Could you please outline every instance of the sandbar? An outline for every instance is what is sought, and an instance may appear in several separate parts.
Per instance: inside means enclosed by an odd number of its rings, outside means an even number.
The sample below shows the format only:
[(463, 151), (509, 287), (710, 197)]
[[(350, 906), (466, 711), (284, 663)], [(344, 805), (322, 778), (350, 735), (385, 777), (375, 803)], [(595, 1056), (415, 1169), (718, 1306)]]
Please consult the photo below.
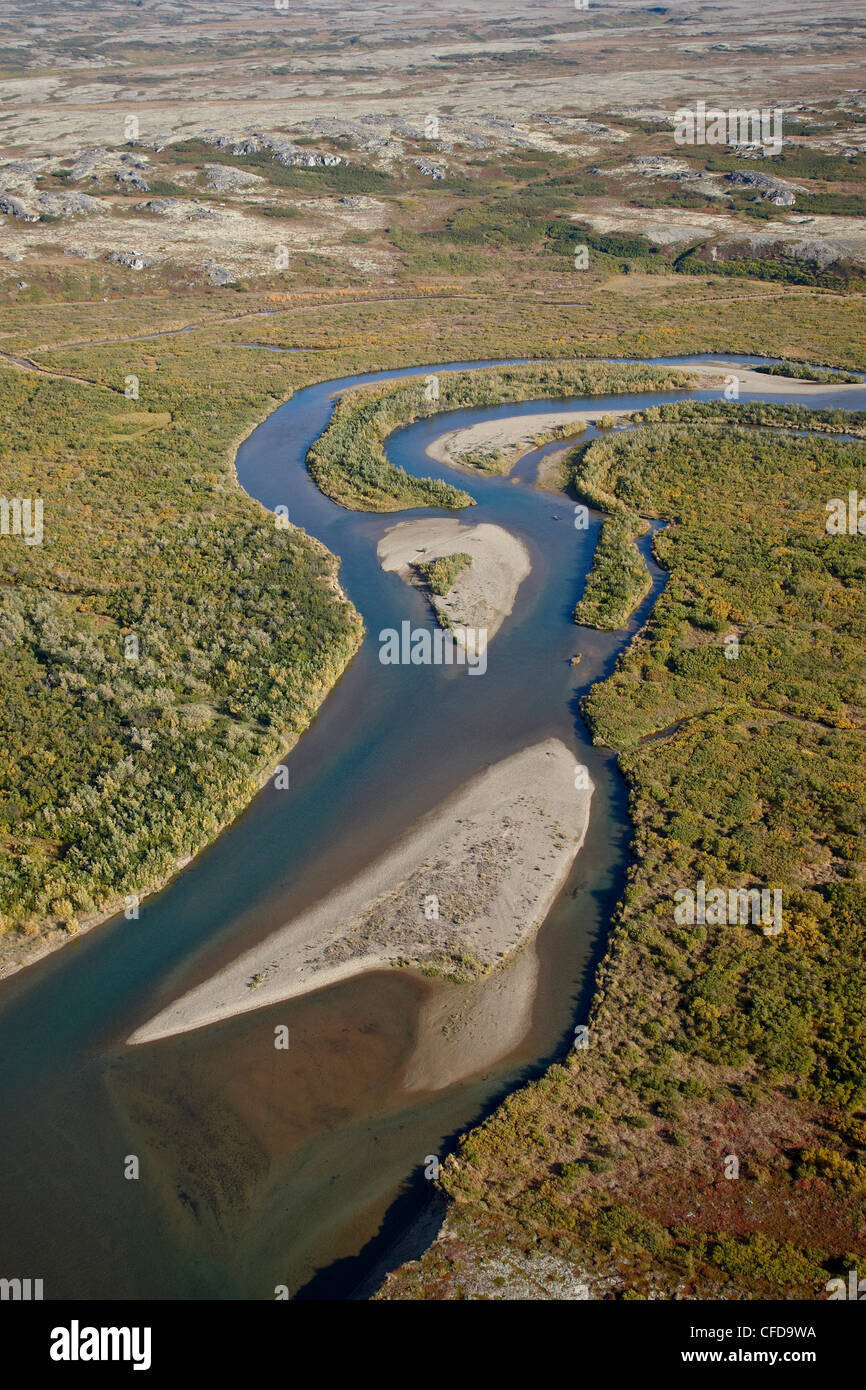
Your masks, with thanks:
[[(587, 833), (592, 787), (575, 786), (575, 755), (561, 740), (548, 738), (479, 773), (414, 826), (388, 852), (365, 871), (160, 1012), (131, 1035), (130, 1043), (144, 1043), (188, 1031), (313, 990), (363, 972), (391, 966), (413, 966), (463, 983), (477, 981), (515, 956), (534, 937), (560, 890)], [(534, 989), (534, 970), (525, 973), (529, 989)]]

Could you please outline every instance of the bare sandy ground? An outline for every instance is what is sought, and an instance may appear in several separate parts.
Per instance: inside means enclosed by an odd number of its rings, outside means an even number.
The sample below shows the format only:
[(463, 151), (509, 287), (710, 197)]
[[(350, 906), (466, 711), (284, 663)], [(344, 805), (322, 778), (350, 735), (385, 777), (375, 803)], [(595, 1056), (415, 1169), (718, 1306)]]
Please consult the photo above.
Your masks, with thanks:
[(488, 643), (512, 611), (519, 585), (532, 569), (529, 554), (521, 541), (502, 528), (488, 523), (468, 526), (455, 519), (425, 518), (399, 523), (389, 529), (378, 544), (377, 553), (384, 570), (396, 572), (404, 581), (426, 588), (411, 567), (412, 562), (424, 562), (459, 552), (472, 555), (472, 563), (462, 573), (446, 596), (429, 595), (432, 604), (452, 625), (459, 640), (460, 628), (486, 630)]
[(532, 940), (501, 968), (478, 981), (432, 997), (421, 1010), (418, 1022), (416, 1047), (405, 1068), (402, 1084), (407, 1091), (434, 1091), (456, 1083), (485, 1070), (517, 1048), (530, 1029), (539, 973), (539, 962), (536, 942)]
[(559, 449), (546, 454), (539, 462), (534, 483), (536, 489), (562, 497), (565, 493), (566, 483), (563, 473), (563, 465), (566, 458), (574, 447), (573, 440)]
[[(592, 789), (575, 789), (574, 754), (559, 740), (549, 739), (510, 757), (478, 775), (416, 825), (391, 851), (350, 882), (161, 1012), (132, 1035), (131, 1043), (142, 1043), (184, 1032), (314, 990), (359, 973), (395, 964), (421, 966), (463, 980), (476, 980), (521, 950), (545, 918), (583, 842), (587, 830)], [(525, 1023), (534, 992), (535, 972), (531, 967), (511, 981), (522, 988), (522, 997), (511, 997), (514, 1035)], [(447, 1059), (430, 1052), (418, 1058), (411, 1084), (427, 1087), (449, 1068)], [(492, 1044), (481, 1013), (474, 1012), (474, 1024), (462, 1030), (461, 1055), (466, 1068), (473, 1036), (488, 1053)]]
[(507, 472), (522, 456), (537, 446), (538, 439), (555, 429), (566, 429), (578, 435), (586, 424), (594, 423), (603, 414), (616, 416), (627, 412), (623, 410), (595, 410), (565, 411), (561, 409), (485, 421), (446, 432), (427, 446), (426, 453), (436, 461), (454, 467), (465, 468), (467, 457), (479, 454), (501, 453), (507, 456), (509, 466), (503, 470)]
[[(551, 410), (529, 415), (525, 414), (485, 421), (443, 433), (427, 447), (426, 453), (436, 461), (461, 468), (463, 456), (496, 451), (508, 454), (511, 468), (524, 455), (536, 446), (538, 438), (554, 429), (573, 430), (578, 435), (587, 424), (595, 424), (604, 416), (616, 418), (632, 413), (632, 408), (589, 408), (576, 411)], [(765, 375), (747, 367), (720, 362), (687, 365), (688, 372), (703, 378), (702, 389), (718, 388), (721, 397), (727, 379), (737, 376), (740, 394), (761, 393), (770, 396), (792, 393), (808, 396), (863, 391), (862, 383), (823, 384), (785, 377)]]
[(802, 395), (819, 395), (831, 392), (845, 394), (863, 390), (862, 383), (839, 383), (829, 384), (806, 381), (795, 378), (767, 375), (746, 367), (723, 362), (711, 362), (688, 365), (688, 371), (710, 378), (703, 389), (708, 389), (733, 375), (737, 377), (741, 394), (760, 393), (767, 395), (783, 395), (788, 393)]

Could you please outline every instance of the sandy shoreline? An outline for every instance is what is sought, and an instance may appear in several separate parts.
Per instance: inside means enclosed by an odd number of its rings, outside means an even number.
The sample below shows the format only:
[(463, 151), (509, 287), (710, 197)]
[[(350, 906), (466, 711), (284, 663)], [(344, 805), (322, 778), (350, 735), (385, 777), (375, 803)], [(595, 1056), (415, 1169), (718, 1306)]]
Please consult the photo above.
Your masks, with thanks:
[[(698, 375), (717, 380), (721, 385), (730, 376), (738, 377), (740, 392), (745, 394), (759, 392), (768, 395), (818, 395), (833, 392), (849, 393), (863, 390), (863, 383), (821, 383), (808, 381), (797, 378), (766, 374), (746, 366), (718, 361), (709, 361), (705, 363), (690, 363), (685, 369)], [(714, 383), (710, 380), (705, 389)]]
[[(573, 411), (542, 410), (537, 413), (508, 416), (447, 431), (429, 444), (425, 453), (437, 462), (472, 473), (479, 472), (469, 461), (473, 456), (504, 455), (506, 463), (500, 471), (507, 472), (527, 453), (537, 447), (537, 440), (555, 430), (572, 431), (578, 438), (587, 424), (595, 424), (604, 416), (615, 418), (634, 413), (634, 407), (589, 408)], [(862, 391), (863, 383), (824, 384), (760, 373), (750, 368), (722, 362), (684, 365), (683, 370), (705, 379), (703, 389), (719, 388), (720, 398), (728, 377), (737, 376), (740, 394), (761, 393), (770, 396), (790, 394), (807, 395)]]
[(480, 472), (468, 460), (477, 455), (503, 455), (506, 461), (501, 468), (493, 471), (507, 473), (521, 457), (536, 447), (538, 438), (560, 428), (573, 429), (575, 434), (581, 433), (584, 426), (603, 413), (612, 415), (626, 412), (584, 410), (571, 412), (550, 410), (542, 412), (478, 422), (472, 425), (448, 431), (430, 443), (424, 452), (437, 462), (472, 473)]
[[(515, 416), (445, 433), (427, 447), (430, 457), (460, 468), (459, 455), (492, 440), (491, 447), (516, 449), (511, 465), (524, 453), (535, 446), (535, 436), (559, 426), (592, 422), (604, 414), (616, 417), (632, 412), (619, 408), (605, 410), (595, 409), (557, 413), (551, 410), (534, 415)], [(59, 925), (47, 925), (31, 938), (16, 933), (0, 940), (0, 982), (58, 950), (73, 943), (123, 910), (125, 898), (119, 897), (81, 920), (78, 931), (72, 935)], [(768, 376), (733, 363), (683, 363), (683, 370), (706, 379), (706, 386), (722, 389), (726, 375), (736, 374), (742, 391), (778, 395), (794, 392), (803, 395), (819, 395), (831, 390), (841, 394), (862, 389), (862, 384), (827, 384), (807, 382), (792, 378)], [(141, 900), (163, 890), (197, 855), (217, 838), (216, 834), (199, 846), (194, 855), (181, 856), (158, 880), (140, 891)], [(558, 473), (563, 452), (542, 462), (536, 486), (558, 493)], [(235, 460), (237, 448), (271, 412), (244, 429), (229, 448), (232, 478), (238, 484)], [(487, 624), (489, 639), (513, 607), (513, 599), (503, 608), (501, 592), (495, 613)], [(271, 762), (257, 774), (259, 788), (265, 784), (272, 768)], [(244, 808), (242, 804), (228, 816), (219, 833), (228, 828)], [(450, 548), (471, 551), (462, 535)], [(332, 581), (335, 592), (345, 599), (336, 570)], [(513, 558), (509, 583), (513, 582), (520, 567)], [(517, 539), (509, 536), (514, 545), (524, 549)], [(461, 522), (452, 523), (463, 531)], [(484, 622), (466, 625), (485, 626)], [(468, 473), (478, 469), (463, 468)], [(433, 524), (422, 520), (419, 525)]]
[[(377, 553), (383, 570), (396, 573), (405, 581), (423, 589), (435, 610), (453, 627), (458, 638), (460, 629), (486, 630), (488, 643), (512, 611), (518, 587), (531, 571), (530, 555), (523, 543), (503, 528), (487, 523), (469, 526), (456, 519), (433, 517), (399, 523), (389, 528), (378, 544)], [(460, 575), (445, 597), (432, 593), (411, 567), (413, 563), (429, 561), (458, 552), (469, 554), (473, 561)]]
[[(360, 973), (395, 964), (420, 966), (459, 980), (482, 980), (492, 968), (515, 956), (533, 938), (562, 886), (587, 832), (592, 789), (574, 788), (574, 755), (560, 740), (548, 739), (485, 770), (427, 815), (375, 864), (141, 1026), (128, 1041), (140, 1044), (187, 1031), (317, 989)], [(427, 1054), (408, 1084), (429, 1087), (445, 1061)], [(522, 977), (524, 999), (511, 999), (516, 1013), (525, 1015), (534, 993), (535, 970), (530, 962)]]
[(504, 966), (474, 982), (436, 994), (424, 1004), (419, 1013), (416, 1048), (405, 1067), (402, 1082), (405, 1091), (435, 1091), (454, 1084), (489, 1068), (516, 1049), (530, 1030), (540, 974), (538, 942), (533, 938)]

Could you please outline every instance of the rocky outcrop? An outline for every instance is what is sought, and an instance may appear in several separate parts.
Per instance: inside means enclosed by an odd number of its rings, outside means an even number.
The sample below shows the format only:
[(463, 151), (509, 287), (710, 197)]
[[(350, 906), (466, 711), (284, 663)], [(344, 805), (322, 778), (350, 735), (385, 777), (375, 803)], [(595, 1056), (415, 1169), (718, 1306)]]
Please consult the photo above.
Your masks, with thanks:
[(102, 147), (94, 147), (78, 155), (74, 161), (68, 175), (70, 181), (75, 183), (87, 180), (99, 181), (105, 176), (113, 175), (117, 182), (143, 192), (148, 192), (148, 185), (144, 176), (150, 164), (147, 156), (134, 152), (125, 152), (119, 155)]
[(725, 175), (725, 181), (735, 186), (755, 188), (765, 198), (778, 207), (795, 206), (795, 191), (804, 191), (796, 185), (791, 185), (776, 178), (758, 171), (734, 171)]
[(440, 166), (436, 165), (425, 159), (420, 157), (412, 160), (412, 162), (424, 176), (433, 178), (435, 180), (441, 180), (445, 178), (445, 170)]
[(39, 214), (30, 211), (17, 199), (3, 193), (0, 197), (0, 214), (13, 217), (19, 220), (32, 223), (39, 221)]
[(796, 260), (824, 269), (831, 265), (849, 258), (850, 252), (843, 246), (828, 240), (805, 239), (794, 244), (791, 250)]
[(214, 191), (221, 193), (229, 193), (239, 190), (245, 189), (264, 182), (259, 176), (237, 168), (216, 163), (203, 165), (207, 186)]
[(209, 281), (216, 286), (224, 287), (235, 283), (237, 277), (234, 273), (223, 267), (218, 266), (213, 260), (207, 260), (204, 265)]
[(22, 181), (31, 183), (40, 176), (48, 160), (35, 158), (19, 160), (0, 160), (0, 188), (12, 188), (19, 185)]
[(159, 215), (164, 215), (170, 212), (179, 206), (178, 200), (169, 198), (158, 198), (148, 200), (144, 202), (136, 204), (136, 211), (141, 211)]
[(87, 179), (97, 180), (106, 166), (112, 162), (108, 151), (102, 147), (96, 147), (81, 153), (75, 160), (69, 173), (70, 181), (77, 182)]
[(152, 261), (137, 252), (115, 250), (108, 253), (108, 260), (112, 262), (134, 270), (139, 270), (147, 267), (152, 264)]
[(344, 163), (342, 156), (329, 153), (314, 153), (296, 144), (285, 136), (260, 132), (256, 132), (242, 139), (226, 136), (218, 136), (208, 141), (221, 149), (228, 149), (236, 157), (253, 155), (268, 150), (277, 162), (286, 167), (306, 167), (310, 168), (336, 166)]
[(103, 210), (103, 206), (99, 200), (86, 194), (74, 191), (52, 192), (42, 193), (38, 199), (38, 206), (46, 212), (52, 215), (70, 216), (94, 214)]
[(140, 172), (136, 169), (124, 168), (116, 172), (114, 177), (117, 182), (123, 186), (132, 188), (136, 191), (145, 192), (149, 191), (149, 185)]

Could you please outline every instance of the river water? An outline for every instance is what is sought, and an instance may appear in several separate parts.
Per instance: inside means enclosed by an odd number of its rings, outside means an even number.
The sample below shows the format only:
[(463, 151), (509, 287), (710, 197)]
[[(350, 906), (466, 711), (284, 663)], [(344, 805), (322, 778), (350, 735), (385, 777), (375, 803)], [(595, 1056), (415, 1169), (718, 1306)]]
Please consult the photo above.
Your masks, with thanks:
[[(0, 1276), (43, 1278), (46, 1298), (273, 1298), (277, 1285), (299, 1298), (352, 1297), (431, 1200), (423, 1168), (510, 1091), (568, 1048), (575, 1024), (585, 1018), (593, 967), (628, 864), (626, 793), (611, 756), (590, 746), (577, 709), (582, 693), (607, 673), (653, 603), (664, 577), (650, 561), (654, 589), (624, 633), (602, 634), (575, 627), (570, 616), (591, 565), (600, 519), (576, 531), (571, 503), (532, 486), (543, 448), (522, 460), (510, 477), (469, 478), (425, 457), (424, 447), (444, 430), (478, 420), (551, 409), (638, 407), (685, 397), (718, 398), (718, 391), (529, 403), (455, 412), (418, 422), (390, 437), (388, 456), (412, 473), (455, 481), (478, 500), (462, 520), (500, 524), (524, 540), (534, 565), (518, 594), (514, 612), (491, 644), (484, 678), (454, 668), (381, 666), (377, 657), (380, 628), (431, 623), (425, 599), (376, 563), (376, 543), (388, 526), (427, 512), (371, 516), (343, 510), (318, 493), (303, 465), (308, 447), (327, 424), (335, 392), (356, 384), (483, 363), (451, 363), (323, 383), (300, 391), (250, 435), (236, 457), (239, 482), (266, 506), (288, 505), (290, 518), (341, 557), (341, 583), (368, 626), (363, 647), (289, 758), (291, 794), (267, 787), (236, 822), (163, 891), (143, 904), (139, 922), (114, 919), (0, 985)], [(397, 971), (380, 971), (185, 1036), (131, 1049), (128, 1035), (164, 1005), (369, 863), (417, 818), (482, 768), (548, 736), (560, 737), (589, 769), (596, 788), (586, 844), (536, 943), (538, 978), (532, 1021), (519, 1043), (477, 1072), (431, 1091), (407, 1090), (404, 1079), (429, 1017), (456, 987)], [(819, 396), (773, 398), (863, 409), (866, 391), (840, 397), (830, 390)], [(273, 1045), (275, 1022), (289, 1027), (290, 1048), (280, 1053)]]

